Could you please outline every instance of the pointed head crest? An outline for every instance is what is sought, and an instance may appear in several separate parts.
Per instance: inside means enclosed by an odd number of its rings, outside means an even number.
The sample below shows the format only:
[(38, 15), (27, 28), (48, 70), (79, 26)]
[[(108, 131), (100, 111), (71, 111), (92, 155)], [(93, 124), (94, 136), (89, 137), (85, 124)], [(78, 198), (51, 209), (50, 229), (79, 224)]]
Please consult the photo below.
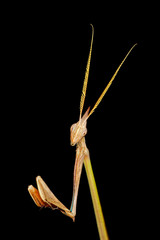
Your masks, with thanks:
[(87, 133), (87, 128), (86, 128), (88, 116), (89, 114), (90, 106), (85, 113), (82, 118), (80, 117), (78, 122), (73, 124), (70, 129), (70, 142), (72, 146), (73, 146), (79, 142)]

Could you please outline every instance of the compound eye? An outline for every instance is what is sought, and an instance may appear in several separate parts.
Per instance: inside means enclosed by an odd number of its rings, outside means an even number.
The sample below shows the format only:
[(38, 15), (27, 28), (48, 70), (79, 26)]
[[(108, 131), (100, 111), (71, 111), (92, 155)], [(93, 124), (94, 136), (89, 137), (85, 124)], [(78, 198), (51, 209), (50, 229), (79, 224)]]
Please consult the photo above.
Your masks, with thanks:
[(87, 131), (86, 129), (83, 133), (83, 136), (85, 136), (87, 132)]
[(72, 125), (70, 129), (72, 131), (74, 127), (74, 125)]

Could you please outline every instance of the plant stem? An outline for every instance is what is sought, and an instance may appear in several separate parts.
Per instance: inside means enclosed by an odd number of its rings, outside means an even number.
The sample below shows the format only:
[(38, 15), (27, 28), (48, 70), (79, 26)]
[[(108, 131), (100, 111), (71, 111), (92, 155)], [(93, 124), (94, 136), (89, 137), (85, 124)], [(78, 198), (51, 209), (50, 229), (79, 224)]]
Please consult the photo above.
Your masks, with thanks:
[(92, 199), (95, 215), (98, 229), (100, 240), (109, 240), (109, 239), (106, 227), (101, 205), (100, 201), (96, 184), (95, 180), (91, 163), (89, 155), (86, 158), (85, 156), (84, 163), (86, 172), (88, 180), (90, 191)]

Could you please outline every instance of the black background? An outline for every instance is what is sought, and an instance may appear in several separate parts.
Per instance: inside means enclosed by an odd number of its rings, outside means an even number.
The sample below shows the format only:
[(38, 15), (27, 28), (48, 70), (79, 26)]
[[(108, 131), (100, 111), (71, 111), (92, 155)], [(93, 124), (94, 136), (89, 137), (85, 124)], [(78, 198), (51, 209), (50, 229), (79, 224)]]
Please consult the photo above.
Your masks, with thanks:
[(153, 90), (148, 74), (151, 61), (150, 54), (152, 52), (150, 38), (156, 39), (154, 28), (157, 22), (156, 16), (156, 5), (152, 8), (141, 2), (119, 3), (105, 3), (100, 4), (93, 3), (88, 9), (86, 4), (69, 4), (59, 6), (43, 4), (10, 5), (5, 9), (6, 13), (4, 18), (5, 30), (3, 47), (5, 54), (3, 63), (5, 72), (4, 80), (5, 84), (3, 102), (5, 112), (4, 117), (4, 125), (5, 135), (4, 142), (5, 156), (3, 161), (6, 165), (4, 182), (7, 186), (9, 203), (6, 223), (12, 234), (21, 238), (46, 239), (99, 239), (85, 171), (83, 168), (78, 199), (77, 214), (75, 223), (57, 211), (53, 211), (49, 209), (38, 209), (28, 194), (27, 188), (30, 183), (36, 186), (35, 177), (40, 174), (53, 192), (66, 206), (70, 208), (72, 193), (72, 183), (75, 152), (75, 147), (70, 147), (70, 126), (79, 119), (79, 105), (85, 70), (89, 50), (91, 35), (90, 22), (94, 25), (95, 31), (91, 66), (84, 111), (90, 106), (92, 107), (120, 63), (133, 44), (138, 43), (128, 58), (102, 102), (88, 121), (86, 141), (89, 149), (107, 228), (111, 240), (118, 239), (142, 239), (146, 236), (151, 236), (154, 232), (152, 228), (155, 199), (155, 185), (157, 178), (154, 167), (155, 163), (153, 158), (150, 158), (150, 135), (149, 118), (152, 112), (149, 100)]

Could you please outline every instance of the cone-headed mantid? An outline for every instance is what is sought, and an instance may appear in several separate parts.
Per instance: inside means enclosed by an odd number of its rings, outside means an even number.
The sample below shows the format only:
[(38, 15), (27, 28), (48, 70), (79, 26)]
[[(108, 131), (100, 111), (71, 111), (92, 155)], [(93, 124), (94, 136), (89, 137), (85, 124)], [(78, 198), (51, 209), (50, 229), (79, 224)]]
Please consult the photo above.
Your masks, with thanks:
[(110, 80), (100, 96), (91, 111), (89, 107), (82, 117), (83, 108), (86, 95), (89, 73), (93, 43), (94, 31), (93, 25), (91, 25), (92, 29), (92, 35), (90, 49), (88, 58), (83, 86), (80, 103), (80, 113), (78, 122), (73, 124), (70, 129), (70, 140), (71, 146), (76, 145), (76, 153), (74, 169), (73, 178), (73, 193), (72, 198), (71, 205), (70, 209), (69, 209), (59, 201), (49, 188), (42, 178), (39, 176), (36, 178), (38, 190), (31, 185), (28, 188), (28, 190), (35, 203), (39, 207), (48, 207), (52, 209), (58, 209), (64, 214), (71, 218), (75, 221), (77, 201), (78, 192), (83, 163), (84, 163), (89, 185), (93, 204), (100, 238), (101, 240), (105, 240), (109, 239), (108, 236), (103, 215), (99, 197), (94, 176), (92, 168), (88, 149), (86, 145), (85, 138), (86, 133), (87, 135), (87, 127), (86, 129), (88, 119), (97, 107), (102, 100), (107, 91), (111, 85), (121, 67), (132, 50), (137, 44), (133, 45), (124, 58), (120, 64)]

